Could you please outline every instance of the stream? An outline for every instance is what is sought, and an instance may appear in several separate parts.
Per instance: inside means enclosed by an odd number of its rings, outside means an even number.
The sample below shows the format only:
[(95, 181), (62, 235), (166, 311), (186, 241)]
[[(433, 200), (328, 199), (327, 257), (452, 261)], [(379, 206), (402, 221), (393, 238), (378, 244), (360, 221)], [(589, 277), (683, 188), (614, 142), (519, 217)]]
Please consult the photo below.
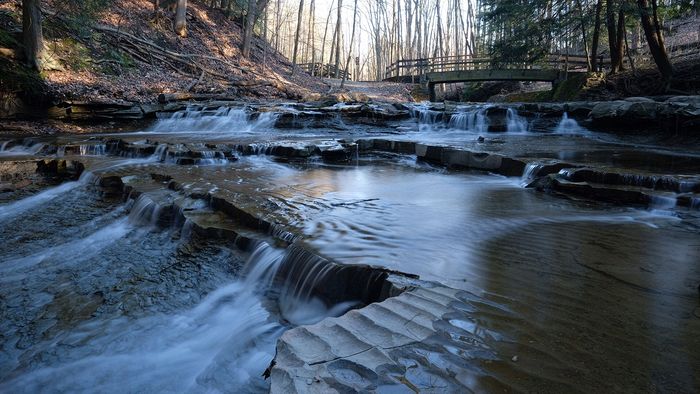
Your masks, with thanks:
[[(589, 130), (567, 115), (544, 121), (507, 110), (501, 132), (491, 132), (485, 106), (463, 106), (450, 116), (423, 105), (412, 105), (410, 119), (390, 121), (380, 127), (339, 117), (324, 127), (275, 127), (280, 117), (295, 113), (287, 103), (259, 114), (249, 108), (187, 109), (131, 132), (64, 135), (20, 139), (0, 135), (0, 223), (0, 392), (267, 392), (271, 381), (262, 377), (276, 353), (276, 343), (283, 334), (386, 298), (373, 295), (374, 272), (451, 288), (468, 295), (448, 320), (459, 335), (473, 337), (473, 351), (449, 358), (450, 343), (412, 359), (396, 356), (397, 364), (416, 372), (392, 383), (365, 386), (346, 376), (346, 389), (405, 393), (410, 387), (438, 391), (694, 392), (700, 389), (700, 152), (695, 145), (654, 137)], [(477, 152), (527, 163), (518, 175), (445, 165), (411, 153), (376, 148), (384, 140)], [(357, 292), (331, 286), (347, 264), (373, 273), (352, 276)], [(46, 177), (33, 169), (49, 167)], [(374, 149), (362, 148), (371, 139)]]

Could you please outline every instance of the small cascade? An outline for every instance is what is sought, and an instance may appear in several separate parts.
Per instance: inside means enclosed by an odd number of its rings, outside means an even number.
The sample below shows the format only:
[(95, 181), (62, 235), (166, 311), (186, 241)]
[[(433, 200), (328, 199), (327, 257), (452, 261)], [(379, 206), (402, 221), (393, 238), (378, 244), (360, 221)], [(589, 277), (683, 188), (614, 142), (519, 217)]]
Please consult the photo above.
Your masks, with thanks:
[(79, 145), (79, 152), (80, 156), (105, 156), (107, 148), (105, 144), (94, 144), (90, 145)]
[(153, 160), (160, 161), (164, 161), (166, 158), (168, 149), (168, 145), (166, 144), (158, 144), (152, 156), (151, 156)]
[(229, 163), (229, 161), (222, 152), (218, 151), (201, 151), (202, 158), (195, 161), (195, 165), (224, 165)]
[(483, 106), (475, 108), (469, 109), (464, 109), (459, 112), (452, 114), (447, 126), (452, 129), (464, 130), (476, 133), (484, 133), (488, 131), (489, 122), (486, 113), (488, 107)]
[(677, 204), (677, 200), (676, 197), (663, 195), (652, 195), (649, 204), (649, 209), (662, 210), (669, 210), (675, 208)]
[(519, 115), (516, 109), (512, 108), (508, 108), (506, 113), (507, 133), (527, 133), (529, 129), (529, 125), (527, 120), (523, 117)]
[(419, 126), (419, 131), (433, 131), (434, 127), (433, 126), (441, 122), (443, 113), (440, 111), (430, 110), (429, 103), (425, 102), (410, 108), (410, 113), (412, 118), (416, 120)]
[(161, 215), (162, 207), (145, 194), (141, 194), (133, 204), (129, 213), (129, 221), (138, 225), (146, 225), (154, 227), (157, 225)]
[(700, 210), (700, 197), (693, 197), (691, 200), (690, 204), (690, 208)]
[(251, 130), (266, 129), (273, 128), (278, 120), (280, 115), (278, 113), (268, 112), (262, 112), (251, 126)]
[(581, 134), (584, 130), (577, 122), (577, 121), (568, 117), (568, 113), (564, 112), (562, 118), (555, 129), (555, 133), (560, 134)]
[(261, 113), (252, 121), (251, 116), (244, 108), (238, 108), (222, 107), (214, 111), (210, 111), (195, 107), (191, 107), (185, 110), (177, 112), (169, 117), (159, 119), (157, 123), (151, 128), (150, 132), (159, 133), (190, 133), (195, 132), (221, 134), (235, 134), (267, 129), (273, 128), (280, 114), (270, 112), (265, 112)]
[(2, 142), (0, 145), (0, 156), (11, 156), (32, 155), (36, 155), (43, 149), (45, 145), (37, 142), (31, 139), (25, 139), (20, 142), (22, 143), (17, 143), (11, 140)]
[(344, 266), (328, 261), (305, 249), (296, 245), (292, 245), (287, 248), (285, 256), (279, 267), (276, 277), (279, 293), (279, 306), (282, 314), (286, 319), (295, 324), (312, 324), (327, 316), (337, 316), (358, 305), (365, 305), (380, 300), (387, 275), (384, 271), (374, 269), (367, 266), (358, 265)]
[(521, 177), (520, 184), (523, 187), (528, 187), (536, 178), (539, 172), (543, 166), (541, 163), (533, 162), (527, 164)]

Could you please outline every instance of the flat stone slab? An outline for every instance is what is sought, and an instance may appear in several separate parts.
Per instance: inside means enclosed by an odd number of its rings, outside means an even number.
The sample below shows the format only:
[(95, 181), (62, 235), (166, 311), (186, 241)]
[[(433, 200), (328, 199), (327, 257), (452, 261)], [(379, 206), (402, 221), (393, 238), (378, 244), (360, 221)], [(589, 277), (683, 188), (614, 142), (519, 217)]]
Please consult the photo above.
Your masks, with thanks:
[(314, 325), (297, 327), (284, 333), (277, 343), (277, 353), (271, 373), (271, 393), (318, 393), (341, 392), (464, 392), (473, 389), (470, 379), (479, 372), (478, 363), (468, 363), (475, 357), (488, 360), (498, 359), (495, 353), (475, 334), (475, 330), (464, 317), (465, 302), (470, 298), (466, 292), (431, 283), (424, 287), (412, 288), (399, 295), (357, 310), (353, 310), (338, 318), (327, 318)]

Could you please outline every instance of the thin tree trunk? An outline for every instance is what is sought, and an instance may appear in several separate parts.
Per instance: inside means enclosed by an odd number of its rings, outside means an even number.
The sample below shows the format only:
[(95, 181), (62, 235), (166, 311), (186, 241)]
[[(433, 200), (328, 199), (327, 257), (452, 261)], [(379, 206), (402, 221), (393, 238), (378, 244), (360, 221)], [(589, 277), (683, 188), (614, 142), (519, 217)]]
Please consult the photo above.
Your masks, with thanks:
[(176, 6), (175, 25), (175, 33), (182, 37), (186, 37), (187, 33), (186, 28), (186, 16), (187, 0), (177, 0)]
[(276, 26), (275, 33), (275, 50), (279, 52), (280, 51), (281, 19), (281, 0), (277, 0), (276, 5), (276, 19), (275, 24), (276, 22), (275, 28)]
[(251, 46), (253, 31), (255, 20), (255, 12), (257, 5), (257, 0), (248, 0), (248, 4), (244, 30), (244, 35), (242, 51), (242, 56), (246, 58), (250, 57)]
[(345, 69), (347, 71), (343, 74), (343, 78), (340, 85), (340, 89), (343, 88), (348, 75), (349, 67), (352, 55), (352, 49), (354, 41), (355, 36), (356, 24), (358, 5), (358, 0), (354, 0), (354, 5), (353, 20), (351, 37), (348, 54), (346, 63), (345, 64)]
[(310, 5), (310, 9), (309, 32), (309, 38), (310, 44), (306, 46), (309, 47), (311, 51), (311, 75), (314, 76), (315, 74), (315, 65), (316, 61), (315, 48), (315, 0), (311, 0)]
[(593, 71), (597, 71), (598, 67), (602, 67), (602, 63), (600, 66), (598, 63), (598, 51), (600, 34), (601, 20), (601, 16), (602, 6), (603, 0), (598, 0), (596, 5), (595, 14), (594, 29), (592, 41), (591, 56), (591, 65)]
[(338, 0), (337, 18), (336, 31), (335, 35), (337, 40), (335, 48), (335, 78), (339, 78), (340, 74), (340, 54), (341, 32), (341, 24), (342, 4), (342, 0)]
[(617, 50), (616, 57), (619, 62), (619, 70), (622, 71), (624, 70), (624, 41), (625, 33), (625, 17), (624, 12), (621, 6), (618, 12), (617, 33), (616, 38), (617, 36), (616, 49)]
[(329, 12), (326, 21), (325, 25), (321, 51), (321, 61), (320, 59), (321, 67), (321, 76), (323, 76), (323, 69), (325, 62), (325, 51), (327, 35), (329, 22), (332, 11), (334, 0), (333, 0), (329, 8)]
[(23, 40), (25, 56), (28, 66), (36, 70), (41, 70), (44, 49), (42, 25), (42, 16), (40, 6), (40, 0), (23, 0), (22, 4), (23, 8)]
[(301, 0), (298, 11), (298, 16), (296, 30), (295, 38), (294, 42), (293, 57), (292, 64), (293, 62), (292, 75), (296, 69), (297, 61), (297, 57), (299, 40), (301, 29), (303, 16), (303, 12), (304, 0)]
[(579, 15), (580, 27), (582, 33), (583, 45), (586, 58), (587, 65), (587, 69), (589, 72), (593, 71), (593, 68), (587, 40), (586, 29), (584, 18), (583, 7), (580, 0), (576, 0), (576, 3)]

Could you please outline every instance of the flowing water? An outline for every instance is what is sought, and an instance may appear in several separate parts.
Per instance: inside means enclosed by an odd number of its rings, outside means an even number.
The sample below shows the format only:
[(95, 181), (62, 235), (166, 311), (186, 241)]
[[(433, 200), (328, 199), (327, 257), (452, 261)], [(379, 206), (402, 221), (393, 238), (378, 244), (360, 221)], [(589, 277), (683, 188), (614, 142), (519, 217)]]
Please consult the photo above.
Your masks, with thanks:
[[(109, 144), (66, 135), (55, 140), (1, 143), (0, 156), (10, 164), (18, 156), (76, 159), (87, 165), (81, 178), (44, 186), (31, 194), (4, 198), (0, 204), (0, 392), (264, 392), (269, 386), (261, 375), (274, 356), (276, 341), (283, 332), (363, 305), (352, 297), (331, 302), (315, 294), (334, 273), (322, 256), (342, 264), (384, 267), (469, 292), (472, 298), (453, 319), (508, 361), (517, 354), (521, 361), (491, 366), (479, 385), (525, 391), (655, 391), (691, 392), (699, 388), (700, 354), (697, 287), (700, 282), (700, 216), (696, 210), (676, 207), (675, 199), (659, 193), (648, 207), (627, 207), (586, 200), (568, 199), (526, 188), (552, 159), (565, 158), (581, 164), (695, 175), (700, 167), (694, 152), (660, 144), (635, 149), (635, 141), (587, 130), (566, 115), (541, 131), (514, 109), (506, 111), (502, 132), (489, 132), (488, 106), (464, 106), (449, 116), (424, 104), (412, 108), (414, 119), (378, 128), (351, 125), (343, 129), (274, 129), (280, 115), (270, 111), (256, 114), (246, 108), (189, 109), (161, 119), (143, 131), (115, 135), (149, 152), (122, 158), (111, 153)], [(416, 161), (415, 156), (359, 152), (342, 165), (318, 160), (277, 160), (267, 155), (273, 146), (337, 146), (336, 140), (377, 137), (442, 144), (533, 159), (519, 178), (479, 172), (453, 171)], [(255, 231), (217, 215), (210, 200), (186, 200), (207, 193), (230, 201), (237, 207), (277, 225), (269, 230)], [(240, 247), (242, 236), (226, 241), (192, 233), (195, 212), (218, 221), (253, 240)], [(114, 174), (142, 194), (129, 197), (108, 192), (101, 179)], [(234, 158), (237, 144), (250, 144), (253, 155)], [(270, 237), (298, 242), (286, 247)], [(65, 145), (52, 151), (45, 148), (53, 144)]]

